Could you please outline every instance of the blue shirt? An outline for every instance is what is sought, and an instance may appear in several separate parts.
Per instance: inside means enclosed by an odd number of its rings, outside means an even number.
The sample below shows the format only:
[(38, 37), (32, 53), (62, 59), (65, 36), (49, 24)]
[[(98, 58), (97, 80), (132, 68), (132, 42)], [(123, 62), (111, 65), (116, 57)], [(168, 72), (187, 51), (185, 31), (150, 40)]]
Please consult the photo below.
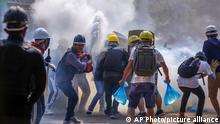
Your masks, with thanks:
[(56, 73), (56, 81), (57, 83), (66, 82), (70, 82), (73, 78), (76, 73), (84, 73), (84, 72), (86, 68), (86, 64), (85, 62), (81, 62), (79, 58), (78, 60), (76, 53), (71, 49), (69, 50), (68, 50), (62, 58), (61, 60), (58, 64), (57, 70)]
[(207, 58), (207, 62), (210, 64), (212, 63), (210, 62), (214, 59), (217, 59), (220, 63), (220, 41), (216, 38), (209, 38), (209, 39), (205, 41), (203, 47), (203, 51), (205, 54)]

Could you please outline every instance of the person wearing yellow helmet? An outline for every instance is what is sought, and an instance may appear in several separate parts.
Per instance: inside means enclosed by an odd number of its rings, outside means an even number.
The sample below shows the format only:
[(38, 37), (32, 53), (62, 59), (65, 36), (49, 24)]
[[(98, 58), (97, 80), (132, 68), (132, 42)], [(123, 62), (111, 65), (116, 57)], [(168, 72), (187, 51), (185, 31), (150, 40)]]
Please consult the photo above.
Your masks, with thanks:
[(114, 42), (119, 43), (119, 39), (117, 35), (115, 34), (110, 34), (107, 36), (107, 40), (109, 44), (110, 43)]
[[(141, 40), (144, 41), (148, 41), (152, 42), (152, 41), (154, 42), (155, 41), (155, 37), (153, 32), (149, 31), (143, 31), (140, 36), (142, 38), (140, 38), (136, 35), (131, 35), (128, 39), (128, 48), (129, 54), (131, 50), (134, 46), (138, 45), (138, 42), (139, 44)], [(160, 94), (157, 88), (156, 90), (156, 94), (155, 92), (156, 100), (157, 111), (155, 115), (156, 117), (164, 115), (164, 113), (162, 109), (162, 99)], [(138, 103), (138, 108), (140, 112), (137, 116), (138, 117), (143, 117), (147, 115), (147, 113), (145, 111), (144, 104), (145, 106), (144, 99), (141, 99), (139, 105)], [(157, 83), (158, 74), (157, 72), (155, 75), (155, 80)]]
[[(127, 116), (131, 118), (131, 122), (134, 121), (135, 109), (138, 105), (142, 96), (144, 96), (145, 104), (146, 109), (147, 107), (147, 117), (153, 117), (154, 115), (154, 110), (156, 99), (155, 95), (156, 81), (157, 67), (158, 69), (157, 65), (160, 65), (163, 69), (163, 71), (165, 75), (165, 80), (169, 83), (170, 83), (169, 72), (168, 68), (162, 55), (158, 50), (153, 47), (154, 45), (155, 38), (153, 33), (149, 31), (144, 31), (140, 33), (139, 38), (141, 39), (141, 43), (132, 49), (131, 52), (128, 63), (124, 71), (124, 73), (119, 83), (120, 87), (124, 82), (124, 81), (128, 79), (129, 75), (132, 74), (131, 86), (129, 90), (129, 102), (128, 107)], [(152, 121), (147, 123), (152, 124)]]
[(139, 43), (140, 39), (137, 35), (131, 35), (128, 39), (128, 53), (130, 53), (131, 49), (136, 45)]
[(140, 41), (139, 37), (135, 35), (131, 35), (128, 39), (128, 46), (132, 46), (131, 45), (136, 43)]
[(105, 94), (106, 106), (105, 114), (110, 116), (109, 117), (112, 119), (117, 119), (118, 117), (118, 107), (119, 103), (116, 100), (112, 101), (112, 96), (116, 91), (119, 87), (118, 82), (121, 78), (123, 74), (124, 68), (126, 67), (128, 60), (128, 53), (123, 48), (119, 47), (119, 39), (117, 35), (113, 34), (109, 34), (107, 37), (108, 47), (107, 51), (105, 51), (103, 59), (103, 67), (102, 65), (103, 71), (103, 77)]
[(142, 31), (139, 36), (139, 37), (143, 43), (145, 43), (149, 45), (154, 45), (155, 40), (155, 36), (153, 32), (149, 31)]
[(106, 39), (107, 43), (107, 47), (109, 48), (113, 48), (119, 46), (119, 39), (117, 35), (115, 34), (108, 34)]

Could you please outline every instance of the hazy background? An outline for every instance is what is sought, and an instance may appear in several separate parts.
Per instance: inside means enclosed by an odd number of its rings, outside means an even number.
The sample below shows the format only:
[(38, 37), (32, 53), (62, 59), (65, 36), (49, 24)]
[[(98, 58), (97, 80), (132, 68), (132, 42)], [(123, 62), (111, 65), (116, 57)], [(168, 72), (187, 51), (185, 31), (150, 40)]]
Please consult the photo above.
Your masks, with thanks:
[[(172, 85), (179, 90), (176, 84), (177, 73), (176, 72), (177, 68), (182, 61), (188, 57), (193, 55), (197, 52), (202, 50), (203, 41), (207, 39), (204, 34), (206, 26), (212, 24), (216, 25), (219, 29), (220, 11), (220, 0), (151, 0), (38, 0), (32, 5), (33, 11), (32, 15), (34, 23), (37, 27), (44, 27), (48, 30), (52, 37), (51, 45), (51, 49), (54, 50), (63, 42), (57, 42), (61, 39), (65, 39), (66, 43), (65, 42), (66, 47), (71, 47), (73, 39), (76, 34), (80, 33), (85, 35), (87, 40), (87, 46), (86, 50), (94, 55), (94, 56), (104, 49), (105, 40), (106, 34), (107, 34), (113, 31), (117, 31), (127, 36), (129, 30), (138, 29), (152, 30), (156, 35), (157, 39), (156, 42), (156, 46), (163, 55), (170, 70), (170, 74), (172, 79)], [(164, 108), (168, 111), (179, 111), (179, 101), (171, 106)], [(164, 94), (164, 90), (166, 86), (163, 82), (164, 77), (160, 77), (159, 87), (162, 97)], [(212, 108), (208, 99), (206, 101), (206, 108)], [(195, 100), (193, 101), (189, 101), (189, 106), (198, 102)], [(93, 91), (95, 91), (92, 80), (90, 82)], [(207, 84), (204, 88), (207, 96)], [(192, 95), (193, 99), (197, 97)], [(60, 53), (64, 53), (64, 51), (60, 51)], [(89, 80), (92, 79), (91, 74)], [(32, 34), (32, 31), (27, 32)]]

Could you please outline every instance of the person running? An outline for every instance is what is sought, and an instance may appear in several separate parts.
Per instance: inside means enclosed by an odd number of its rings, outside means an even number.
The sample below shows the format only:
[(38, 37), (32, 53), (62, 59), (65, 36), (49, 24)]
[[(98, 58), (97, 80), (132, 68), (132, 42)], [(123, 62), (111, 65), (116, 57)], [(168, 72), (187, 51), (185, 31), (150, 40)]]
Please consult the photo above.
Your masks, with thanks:
[[(42, 95), (44, 91), (46, 83), (46, 71), (44, 65), (44, 60), (39, 50), (38, 50), (27, 43), (24, 43), (24, 39), (28, 25), (28, 18), (26, 12), (21, 7), (17, 6), (13, 6), (5, 13), (3, 22), (6, 23), (5, 30), (9, 37), (6, 40), (0, 41), (0, 100), (1, 98), (0, 105), (0, 124), (31, 124), (31, 114), (33, 106)], [(32, 86), (36, 87), (33, 90)]]
[[(155, 74), (157, 70), (156, 65), (160, 64), (163, 69), (165, 76), (165, 78), (168, 83), (170, 82), (169, 73), (167, 66), (162, 56), (159, 52), (158, 50), (154, 49), (154, 43), (155, 39), (153, 34), (149, 31), (144, 31), (142, 32), (141, 32), (139, 37), (141, 40), (141, 44), (135, 47), (131, 50), (131, 52), (128, 64), (124, 71), (123, 77), (122, 78), (119, 82), (119, 86), (120, 84), (121, 86), (131, 73), (133, 73), (132, 79), (131, 82), (131, 86), (129, 94), (129, 100), (127, 116), (131, 118), (131, 122), (129, 123), (133, 123), (135, 113), (135, 109), (138, 105), (141, 98), (143, 96), (145, 100), (145, 104), (147, 109), (147, 117), (152, 117), (154, 116), (155, 96)], [(151, 122), (147, 122), (151, 124), (153, 123)], [(143, 60), (145, 64), (140, 64), (143, 63)]]
[(80, 37), (83, 35), (76, 35), (73, 42), (72, 48), (68, 49), (68, 50), (64, 55), (58, 64), (56, 72), (56, 82), (59, 88), (64, 94), (64, 95), (68, 97), (67, 111), (65, 117), (63, 124), (69, 124), (73, 122), (76, 123), (81, 123), (81, 120), (77, 119), (74, 112), (75, 107), (78, 101), (78, 96), (72, 85), (72, 82), (71, 82), (74, 77), (75, 74), (78, 73), (87, 73), (91, 72), (93, 68), (92, 65), (92, 60), (90, 59), (86, 62), (82, 62), (78, 57), (79, 55), (82, 51), (85, 45), (85, 40), (82, 40), (77, 37), (81, 36)]

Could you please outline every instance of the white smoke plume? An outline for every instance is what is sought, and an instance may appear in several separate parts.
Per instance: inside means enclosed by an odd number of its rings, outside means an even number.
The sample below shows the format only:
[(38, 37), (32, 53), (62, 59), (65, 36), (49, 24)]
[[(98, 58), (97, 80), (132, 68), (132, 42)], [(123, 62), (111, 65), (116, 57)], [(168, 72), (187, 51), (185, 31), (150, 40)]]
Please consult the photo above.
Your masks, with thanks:
[[(108, 27), (103, 25), (102, 30), (104, 35), (113, 30), (122, 30), (122, 28), (127, 22), (131, 20), (134, 14), (133, 0), (129, 0), (125, 3), (121, 3), (116, 0), (111, 0), (107, 1), (99, 0), (94, 1), (82, 0), (41, 0), (36, 2), (33, 6), (34, 11), (33, 15), (34, 21), (37, 26), (43, 26), (47, 28), (52, 35), (55, 43), (60, 37), (64, 37), (68, 39), (71, 43), (75, 35), (79, 33), (85, 34), (87, 39), (89, 39), (90, 32), (89, 31), (91, 27), (91, 21), (97, 16), (97, 12), (99, 13), (98, 15), (105, 24), (104, 25), (108, 24), (108, 22), (112, 22)], [(52, 42), (52, 47), (56, 47), (56, 43), (55, 46)], [(99, 40), (104, 40), (103, 38)]]
[[(124, 34), (127, 36), (128, 30), (137, 29), (145, 29), (154, 31), (157, 37), (157, 41), (156, 45), (163, 55), (170, 70), (172, 80), (172, 84), (177, 89), (178, 89), (176, 81), (177, 75), (177, 68), (184, 59), (195, 55), (195, 53), (202, 50), (203, 41), (206, 39), (204, 33), (205, 27), (210, 24), (213, 24), (219, 27), (219, 16), (220, 8), (216, 5), (220, 4), (220, 0), (210, 0), (210, 2), (206, 0), (185, 0), (183, 1), (171, 0), (108, 0), (40, 0), (33, 4), (34, 13), (33, 11), (34, 24), (38, 26), (42, 26), (49, 30), (52, 36), (52, 48), (55, 49), (58, 44), (58, 40), (63, 37), (67, 39), (69, 43), (69, 47), (71, 46), (74, 36), (79, 33), (85, 34), (88, 45), (88, 50), (92, 53), (96, 54), (104, 48), (104, 41), (107, 34), (115, 30)], [(162, 84), (164, 77), (160, 78), (159, 87), (162, 97), (164, 93), (165, 85)], [(175, 103), (173, 106), (164, 108), (170, 111), (178, 111), (179, 107), (179, 103)], [(207, 84), (204, 88), (207, 95)], [(195, 104), (190, 101), (190, 104)]]

